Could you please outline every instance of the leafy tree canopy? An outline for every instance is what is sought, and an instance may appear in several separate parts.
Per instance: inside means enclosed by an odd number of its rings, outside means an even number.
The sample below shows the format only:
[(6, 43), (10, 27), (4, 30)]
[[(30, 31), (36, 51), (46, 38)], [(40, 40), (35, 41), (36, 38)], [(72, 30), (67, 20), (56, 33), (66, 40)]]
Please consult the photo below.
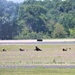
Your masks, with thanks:
[(15, 3), (11, 2), (13, 1), (0, 0), (0, 39), (34, 39), (43, 38), (41, 39), (46, 38), (46, 39), (49, 38), (73, 38), (75, 37), (74, 33), (75, 35), (75, 0), (63, 0), (65, 1), (59, 0), (24, 0), (24, 2), (19, 4)]

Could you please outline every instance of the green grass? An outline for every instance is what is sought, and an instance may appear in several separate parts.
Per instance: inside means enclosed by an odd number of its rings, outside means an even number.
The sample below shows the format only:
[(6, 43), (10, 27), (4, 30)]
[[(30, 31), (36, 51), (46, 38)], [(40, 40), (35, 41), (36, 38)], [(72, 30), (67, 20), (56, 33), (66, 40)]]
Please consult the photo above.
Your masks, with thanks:
[(0, 69), (0, 75), (75, 75), (75, 69), (70, 69), (66, 68), (68, 69), (60, 68), (16, 68), (14, 69)]
[[(0, 45), (0, 51), (4, 48), (9, 51), (12, 50), (18, 50), (19, 48), (23, 48), (29, 50), (34, 50), (34, 49), (36, 45), (28, 45), (24, 44), (26, 45)], [(74, 49), (75, 47), (75, 45), (37, 45), (38, 47), (44, 50), (54, 49), (57, 50), (58, 49), (59, 50), (61, 48), (69, 48), (69, 47)]]
[[(74, 59), (75, 55), (75, 45), (36, 45), (43, 50), (40, 52), (41, 51), (36, 52), (38, 51), (34, 51), (35, 45), (28, 45), (24, 44), (26, 45), (0, 45), (0, 65), (4, 66), (9, 65), (23, 65), (21, 66), (26, 65), (32, 64), (33, 65), (37, 64), (37, 65), (42, 64), (46, 65), (45, 64), (51, 65), (49, 64), (61, 64), (59, 65), (64, 64), (75, 64), (75, 57)], [(22, 48), (28, 50), (26, 51), (22, 51), (24, 52), (19, 51), (19, 48)], [(61, 50), (64, 48), (71, 48), (71, 50), (68, 49), (68, 50), (64, 52), (64, 51)], [(3, 47), (4, 48), (8, 51), (4, 52), (2, 51)]]
[[(19, 66), (22, 65), (20, 66), (27, 65), (31, 65), (29, 64), (36, 65), (34, 64), (38, 65), (40, 64), (44, 65), (47, 64), (45, 65), (58, 64), (65, 64), (66, 66), (66, 63), (69, 64), (67, 63), (71, 64), (75, 64), (75, 57), (74, 59), (75, 55), (75, 45), (37, 45), (38, 47), (42, 49), (42, 51), (40, 52), (34, 51), (35, 45), (0, 45), (0, 65), (3, 66), (7, 66), (7, 65), (11, 66), (9, 65), (14, 66), (12, 65), (17, 66), (15, 65)], [(4, 68), (0, 69), (0, 75), (75, 75), (75, 68), (71, 69), (71, 68), (64, 69), (66, 68), (55, 68), (57, 69), (53, 68), (43, 68), (40, 67), (36, 68), (14, 68), (16, 69), (12, 68), (13, 69), (9, 68), (3, 69)], [(63, 48), (70, 48), (72, 49), (65, 52), (62, 51)], [(23, 48), (27, 50), (28, 51), (21, 52), (20, 53), (19, 48)], [(4, 48), (8, 51), (6, 52), (2, 52), (3, 47)]]
[[(36, 45), (0, 45), (0, 51), (4, 48), (9, 51), (15, 50), (19, 50), (19, 48), (22, 48), (28, 50), (34, 50), (34, 49)], [(40, 47), (43, 48), (45, 47), (41, 45), (37, 45)], [(50, 46), (48, 45), (45, 46), (47, 48)]]
[(22, 48), (27, 49), (28, 48), (29, 50), (30, 46), (24, 45), (0, 45), (0, 51), (4, 48), (9, 51), (15, 50), (19, 50), (17, 49)]

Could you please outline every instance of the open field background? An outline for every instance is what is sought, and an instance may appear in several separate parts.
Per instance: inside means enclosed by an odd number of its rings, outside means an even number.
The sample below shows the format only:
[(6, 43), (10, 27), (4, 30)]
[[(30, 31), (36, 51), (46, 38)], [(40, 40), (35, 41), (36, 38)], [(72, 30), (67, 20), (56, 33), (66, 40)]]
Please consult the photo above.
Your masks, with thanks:
[[(75, 57), (74, 59), (75, 55), (75, 45), (37, 45), (38, 47), (42, 49), (42, 51), (34, 51), (35, 47), (35, 45), (0, 45), (0, 66), (9, 66), (7, 65), (11, 66), (15, 65), (16, 66), (34, 65), (47, 65), (58, 64), (62, 65), (62, 64), (66, 65), (71, 64), (75, 64)], [(22, 48), (26, 50), (24, 51), (19, 51), (19, 48)], [(66, 49), (67, 47), (67, 51), (63, 51), (63, 47), (64, 48)], [(5, 50), (7, 51), (2, 51), (3, 48), (7, 49)]]
[[(38, 47), (42, 49), (42, 51), (34, 51), (36, 45), (0, 45), (0, 67), (7, 66), (19, 66), (34, 65), (40, 65), (38, 66), (40, 67), (32, 68), (24, 68), (26, 67), (22, 68), (0, 68), (0, 75), (75, 75), (75, 68), (45, 68), (40, 66), (41, 65), (48, 65), (46, 66), (51, 65), (75, 65), (75, 45), (37, 45)], [(24, 51), (20, 51), (19, 48), (22, 48), (26, 50)], [(67, 49), (67, 51), (63, 51), (63, 48)], [(7, 51), (2, 51), (3, 48), (7, 49), (5, 50)]]
[(56, 68), (58, 69), (45, 68), (31, 68), (33, 69), (29, 68), (28, 69), (26, 68), (18, 68), (14, 69), (0, 69), (0, 75), (75, 75), (75, 69), (66, 69), (60, 68), (62, 69), (58, 68), (60, 69)]

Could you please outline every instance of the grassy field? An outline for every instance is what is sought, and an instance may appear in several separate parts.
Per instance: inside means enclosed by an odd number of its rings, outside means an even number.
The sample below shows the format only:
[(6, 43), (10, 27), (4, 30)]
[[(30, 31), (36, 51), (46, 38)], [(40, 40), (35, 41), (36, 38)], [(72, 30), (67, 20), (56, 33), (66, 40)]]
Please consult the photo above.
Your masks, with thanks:
[[(35, 47), (35, 45), (0, 45), (0, 66), (19, 66), (34, 65), (59, 65), (57, 64), (62, 65), (69, 65), (73, 64), (74, 66), (75, 62), (75, 57), (74, 59), (75, 55), (75, 45), (37, 45), (38, 47), (42, 49), (42, 51), (34, 51)], [(40, 68), (17, 68), (13, 69), (15, 68), (9, 68), (11, 69), (7, 68), (5, 69), (1, 68), (0, 71), (0, 75), (75, 75), (75, 69), (73, 68), (74, 69), (68, 68), (70, 69), (66, 68), (68, 69), (63, 68), (59, 68), (55, 69), (56, 68), (52, 69), (54, 68), (42, 68), (38, 67)], [(26, 50), (24, 51), (19, 51), (19, 48), (22, 48)], [(63, 48), (67, 49), (67, 51), (63, 51)], [(7, 49), (5, 50), (7, 51), (2, 51), (3, 48)]]
[[(42, 51), (34, 51), (35, 45), (0, 45), (0, 64), (1, 66), (12, 65), (25, 65), (34, 64), (32, 65), (37, 64), (45, 64), (43, 65), (48, 64), (75, 64), (75, 57), (74, 59), (75, 55), (75, 45), (37, 45), (38, 47), (42, 49)], [(26, 50), (24, 51), (19, 51), (19, 48), (22, 48)], [(1, 50), (4, 48), (8, 51), (5, 52)], [(64, 51), (61, 49), (65, 48), (66, 49), (67, 47), (67, 51)], [(69, 49), (70, 48), (72, 49)]]
[(47, 68), (31, 68), (33, 69), (29, 68), (18, 68), (14, 69), (0, 69), (0, 75), (75, 75), (75, 69), (64, 69), (62, 68), (58, 69), (60, 68), (55, 69)]

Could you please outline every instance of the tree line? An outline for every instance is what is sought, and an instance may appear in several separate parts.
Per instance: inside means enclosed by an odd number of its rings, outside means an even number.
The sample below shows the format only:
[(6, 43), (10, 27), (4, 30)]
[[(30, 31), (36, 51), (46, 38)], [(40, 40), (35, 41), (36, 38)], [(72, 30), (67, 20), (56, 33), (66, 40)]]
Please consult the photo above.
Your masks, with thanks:
[(67, 0), (61, 1), (63, 0), (26, 0), (22, 3), (15, 3), (11, 1), (1, 0), (0, 1), (0, 39), (4, 40), (7, 39), (7, 40), (10, 39), (37, 39), (41, 38), (42, 39), (59, 38), (74, 38), (75, 36), (75, 0)]

